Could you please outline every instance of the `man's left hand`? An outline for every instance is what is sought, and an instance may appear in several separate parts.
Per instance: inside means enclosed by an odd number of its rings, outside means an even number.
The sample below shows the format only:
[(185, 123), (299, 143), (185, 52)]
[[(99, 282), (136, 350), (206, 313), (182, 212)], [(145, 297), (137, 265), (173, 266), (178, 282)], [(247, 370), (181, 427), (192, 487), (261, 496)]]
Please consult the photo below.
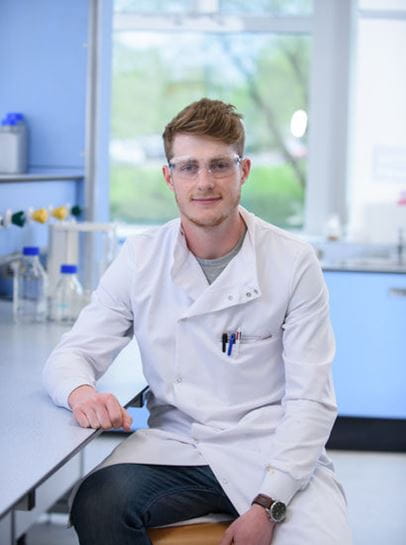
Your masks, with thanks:
[(254, 503), (249, 510), (234, 521), (227, 529), (219, 545), (270, 545), (272, 540), (275, 523), (270, 520), (264, 508)]

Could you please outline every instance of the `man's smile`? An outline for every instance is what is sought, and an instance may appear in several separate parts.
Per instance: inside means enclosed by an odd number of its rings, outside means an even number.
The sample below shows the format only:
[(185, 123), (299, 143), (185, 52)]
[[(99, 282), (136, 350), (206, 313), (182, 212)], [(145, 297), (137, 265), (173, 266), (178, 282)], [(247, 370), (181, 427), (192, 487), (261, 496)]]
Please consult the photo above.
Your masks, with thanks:
[(208, 204), (220, 201), (223, 198), (221, 197), (193, 197), (190, 199), (194, 202), (200, 203), (203, 204)]

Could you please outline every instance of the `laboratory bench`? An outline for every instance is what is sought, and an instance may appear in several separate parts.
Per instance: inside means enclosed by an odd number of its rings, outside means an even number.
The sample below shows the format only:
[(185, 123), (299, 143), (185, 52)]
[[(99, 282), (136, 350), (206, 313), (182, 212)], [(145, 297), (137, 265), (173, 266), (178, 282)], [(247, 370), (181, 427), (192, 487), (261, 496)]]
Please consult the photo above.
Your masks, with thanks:
[[(11, 545), (48, 509), (83, 476), (92, 469), (86, 459), (86, 447), (100, 434), (102, 430), (83, 429), (76, 424), (70, 411), (55, 406), (42, 385), (42, 369), (49, 354), (67, 328), (51, 322), (40, 324), (14, 324), (12, 320), (11, 303), (1, 301), (0, 306), (0, 410), (2, 417), (0, 423), (1, 450), (0, 457), (0, 545)], [(132, 341), (120, 354), (98, 384), (98, 390), (113, 392), (123, 406), (139, 403), (141, 394), (147, 385), (142, 373), (138, 348)], [(92, 464), (96, 460), (93, 453)]]

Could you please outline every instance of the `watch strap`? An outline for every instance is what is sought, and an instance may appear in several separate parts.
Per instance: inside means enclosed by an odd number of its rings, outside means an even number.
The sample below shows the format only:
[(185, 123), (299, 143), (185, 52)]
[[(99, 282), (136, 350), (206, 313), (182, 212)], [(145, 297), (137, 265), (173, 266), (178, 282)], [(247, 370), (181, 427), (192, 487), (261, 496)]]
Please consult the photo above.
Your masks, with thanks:
[(254, 499), (251, 504), (257, 504), (269, 510), (274, 502), (274, 500), (270, 497), (264, 494), (258, 494)]
[(286, 517), (286, 506), (282, 501), (274, 500), (270, 497), (264, 494), (258, 494), (254, 499), (251, 504), (257, 504), (263, 507), (266, 511), (270, 519), (275, 523), (281, 523)]

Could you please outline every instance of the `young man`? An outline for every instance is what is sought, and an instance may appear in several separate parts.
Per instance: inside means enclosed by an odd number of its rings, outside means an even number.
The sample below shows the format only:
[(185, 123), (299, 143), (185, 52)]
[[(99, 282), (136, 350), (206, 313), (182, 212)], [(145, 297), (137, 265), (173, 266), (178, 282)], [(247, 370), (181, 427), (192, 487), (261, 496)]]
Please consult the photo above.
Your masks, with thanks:
[(228, 512), (235, 517), (220, 545), (349, 545), (351, 541), (343, 493), (324, 448), (337, 413), (331, 374), (334, 344), (328, 313), (328, 297), (319, 264), (310, 245), (259, 219), (239, 206), (241, 188), (250, 173), (250, 160), (244, 157), (244, 127), (233, 106), (205, 98), (186, 107), (166, 127), (163, 136), (168, 164), (163, 167), (163, 178), (176, 197), (180, 218), (127, 240), (118, 258), (105, 273), (89, 305), (49, 358), (44, 373), (47, 389), (57, 404), (71, 408), (81, 427), (130, 427), (132, 420), (113, 395), (96, 392), (95, 382), (134, 334), (139, 344), (145, 376), (149, 384), (149, 428), (132, 434), (79, 486), (70, 515), (82, 545), (150, 545), (145, 529), (214, 512)]

